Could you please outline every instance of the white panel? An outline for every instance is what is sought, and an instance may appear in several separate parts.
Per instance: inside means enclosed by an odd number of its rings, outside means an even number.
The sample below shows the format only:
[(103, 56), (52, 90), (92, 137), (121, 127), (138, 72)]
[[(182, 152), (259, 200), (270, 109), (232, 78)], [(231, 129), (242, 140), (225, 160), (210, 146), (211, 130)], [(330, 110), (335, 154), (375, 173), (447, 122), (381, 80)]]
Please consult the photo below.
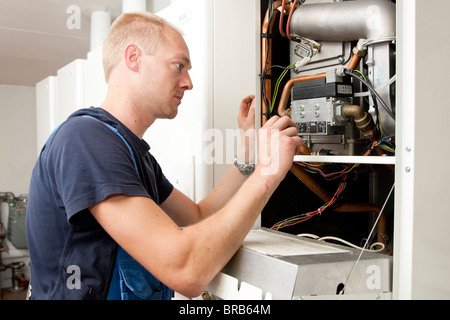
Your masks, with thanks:
[(415, 50), (416, 1), (401, 0), (397, 5), (398, 58), (399, 56), (397, 91), (397, 113), (402, 116), (397, 121), (397, 131), (399, 135), (397, 139), (397, 152), (395, 213), (393, 287), (394, 299), (411, 299), (412, 263), (413, 242), (414, 204), (412, 200), (415, 186), (414, 175), (410, 172), (414, 167), (415, 127), (415, 93), (416, 89), (415, 82)]
[(190, 50), (190, 54), (193, 67), (190, 74), (194, 87), (192, 91), (186, 92), (177, 116), (174, 120), (157, 120), (150, 128), (144, 138), (151, 146), (151, 151), (160, 163), (167, 177), (192, 199), (200, 202), (212, 189), (213, 184), (212, 171), (212, 163), (203, 160), (203, 151), (206, 144), (203, 140), (203, 134), (212, 128), (212, 90), (213, 86), (212, 81), (213, 70), (212, 65), (212, 41), (213, 37), (212, 20), (212, 0), (193, 0), (176, 3), (157, 13), (182, 30), (187, 44)]
[(257, 107), (259, 103), (259, 96), (260, 50), (260, 31), (261, 27), (259, 14), (260, 10), (260, 0), (215, 0), (214, 5), (214, 126), (222, 136), (223, 142), (221, 157), (217, 157), (214, 169), (214, 185), (218, 184), (233, 161), (235, 154), (240, 145), (239, 135), (233, 135), (238, 128), (237, 117), (241, 100), (247, 95), (254, 94), (257, 98)]
[[(398, 60), (397, 107), (398, 120), (396, 182), (394, 246), (394, 299), (406, 300), (407, 299), (446, 300), (450, 297), (448, 265), (450, 264), (450, 256), (446, 247), (449, 222), (448, 205), (443, 201), (448, 196), (450, 176), (446, 170), (434, 170), (432, 165), (441, 159), (449, 159), (449, 149), (442, 146), (446, 136), (449, 116), (447, 87), (450, 68), (448, 57), (449, 43), (441, 40), (449, 38), (447, 13), (450, 6), (449, 1), (437, 0), (431, 3), (415, 0), (398, 0), (397, 5), (398, 44), (397, 51)], [(438, 50), (429, 51), (424, 42), (441, 44)], [(431, 78), (429, 70), (439, 70)], [(433, 125), (424, 127), (425, 122)]]
[(101, 46), (88, 53), (87, 58), (86, 66), (85, 87), (85, 101), (84, 105), (87, 107), (95, 106), (93, 107), (100, 107), (102, 103), (103, 103), (107, 93), (108, 87), (104, 76), (104, 72), (102, 58), (103, 57), (102, 46)]
[(43, 146), (51, 132), (53, 131), (56, 126), (56, 114), (57, 82), (57, 78), (54, 76), (50, 76), (36, 84), (36, 114), (37, 136), (37, 153), (39, 154)]
[(57, 125), (65, 121), (70, 114), (77, 110), (85, 107), (85, 76), (86, 60), (82, 59), (78, 59), (58, 70), (57, 75), (57, 82), (58, 92), (57, 97), (56, 120)]
[(207, 291), (212, 293), (221, 299), (226, 300), (271, 300), (271, 293), (267, 292), (268, 293), (263, 294), (263, 290), (259, 288), (242, 281), (240, 283), (238, 279), (221, 272), (208, 284)]
[[(450, 110), (448, 106), (448, 77), (450, 70), (450, 62), (448, 58), (450, 43), (443, 39), (450, 39), (450, 34), (448, 14), (450, 7), (450, 2), (446, 0), (436, 0), (429, 2), (416, 0), (415, 79), (415, 106), (414, 111), (415, 145), (412, 149), (414, 156), (414, 165), (411, 172), (414, 176), (414, 192), (409, 200), (414, 200), (414, 210), (412, 288), (412, 299), (423, 299), (432, 300), (439, 299), (446, 300), (450, 299), (450, 276), (448, 270), (450, 263), (450, 255), (446, 244), (448, 237), (448, 227), (450, 223), (449, 207), (445, 201), (450, 193), (450, 173), (446, 170), (436, 170), (432, 163), (438, 163), (441, 159), (445, 162), (450, 157), (450, 152), (446, 144), (448, 133), (448, 121), (450, 117)], [(429, 41), (431, 43), (440, 43), (439, 50), (428, 51), (422, 44)], [(423, 130), (423, 123), (431, 121), (432, 125)], [(438, 70), (437, 74), (430, 78), (430, 70)]]

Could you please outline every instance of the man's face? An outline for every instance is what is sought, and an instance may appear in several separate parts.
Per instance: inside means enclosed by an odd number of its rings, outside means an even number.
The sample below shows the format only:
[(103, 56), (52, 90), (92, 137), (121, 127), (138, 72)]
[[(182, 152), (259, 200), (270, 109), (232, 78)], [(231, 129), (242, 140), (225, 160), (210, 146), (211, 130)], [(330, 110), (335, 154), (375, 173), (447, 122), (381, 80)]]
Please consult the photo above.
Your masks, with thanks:
[(141, 63), (143, 80), (141, 96), (144, 100), (143, 105), (152, 113), (155, 118), (173, 119), (177, 114), (179, 105), (181, 104), (185, 91), (193, 89), (193, 85), (189, 73), (191, 66), (189, 51), (183, 39), (179, 34), (172, 30), (167, 30), (166, 35), (167, 41), (161, 44), (156, 53), (152, 55), (143, 55)]

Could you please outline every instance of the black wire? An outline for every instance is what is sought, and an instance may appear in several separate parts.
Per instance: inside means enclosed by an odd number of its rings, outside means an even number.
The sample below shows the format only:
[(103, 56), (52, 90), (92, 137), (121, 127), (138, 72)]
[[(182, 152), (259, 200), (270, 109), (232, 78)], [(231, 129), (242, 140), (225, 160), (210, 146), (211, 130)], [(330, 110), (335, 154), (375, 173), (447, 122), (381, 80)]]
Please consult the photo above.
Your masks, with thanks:
[(263, 96), (264, 102), (268, 110), (266, 113), (267, 118), (271, 118), (271, 114), (270, 110), (272, 106), (268, 99), (267, 100), (265, 89), (265, 82), (267, 74), (271, 69), (277, 68), (285, 70), (290, 70), (294, 68), (295, 67), (287, 67), (279, 65), (272, 65), (272, 66), (268, 68), (260, 75), (261, 79), (262, 92)]
[(368, 87), (368, 88), (376, 97), (388, 114), (395, 120), (395, 116), (393, 112), (389, 108), (386, 104), (382, 98), (369, 82), (364, 79), (353, 72), (354, 71), (349, 70), (345, 70), (344, 72), (345, 74), (357, 79), (358, 80)]
[(268, 8), (272, 9), (269, 12), (269, 18), (268, 16), (269, 23), (269, 25), (274, 15), (274, 9), (275, 11), (274, 4), (274, 0), (269, 0), (268, 7)]

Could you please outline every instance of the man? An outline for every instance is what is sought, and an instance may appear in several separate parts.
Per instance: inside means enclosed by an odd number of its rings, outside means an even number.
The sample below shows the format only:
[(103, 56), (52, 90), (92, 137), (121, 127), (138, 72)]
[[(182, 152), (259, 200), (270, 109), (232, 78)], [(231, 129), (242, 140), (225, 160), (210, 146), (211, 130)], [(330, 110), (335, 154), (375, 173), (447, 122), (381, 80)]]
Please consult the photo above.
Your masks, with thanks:
[(30, 187), (27, 220), (27, 231), (31, 261), (32, 299), (171, 299), (171, 289), (191, 298), (200, 295), (208, 284), (236, 252), (271, 195), (292, 165), (293, 156), (299, 152), (301, 141), (294, 123), (288, 118), (271, 118), (259, 133), (260, 146), (259, 161), (254, 170), (248, 170), (255, 142), (251, 133), (254, 128), (254, 96), (245, 97), (241, 103), (238, 121), (242, 134), (242, 147), (237, 156), (237, 165), (230, 167), (221, 183), (200, 203), (196, 204), (169, 183), (141, 137), (157, 118), (174, 119), (185, 92), (194, 88), (188, 73), (191, 66), (188, 48), (179, 32), (163, 20), (150, 14), (124, 14), (115, 21), (104, 44), (104, 67), (109, 89), (102, 107), (77, 111), (53, 133), (42, 151), (34, 170)]

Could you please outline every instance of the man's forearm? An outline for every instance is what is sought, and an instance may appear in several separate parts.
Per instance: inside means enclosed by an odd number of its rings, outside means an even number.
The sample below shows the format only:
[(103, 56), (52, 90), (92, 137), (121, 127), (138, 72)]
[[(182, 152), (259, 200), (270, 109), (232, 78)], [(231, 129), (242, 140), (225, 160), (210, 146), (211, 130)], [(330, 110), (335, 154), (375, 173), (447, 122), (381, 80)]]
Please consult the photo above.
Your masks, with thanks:
[(233, 164), (228, 169), (224, 177), (221, 181), (211, 193), (204, 199), (198, 204), (199, 209), (202, 220), (208, 217), (217, 212), (225, 206), (228, 201), (232, 198), (247, 179)]
[(183, 231), (186, 238), (182, 241), (186, 246), (186, 254), (184, 261), (202, 262), (200, 266), (196, 264), (195, 271), (196, 285), (205, 287), (235, 253), (250, 230), (261, 211), (277, 186), (276, 181), (268, 176), (263, 176), (258, 168), (254, 175), (248, 178), (244, 183), (244, 187), (240, 188), (218, 212), (202, 222), (187, 228)]

